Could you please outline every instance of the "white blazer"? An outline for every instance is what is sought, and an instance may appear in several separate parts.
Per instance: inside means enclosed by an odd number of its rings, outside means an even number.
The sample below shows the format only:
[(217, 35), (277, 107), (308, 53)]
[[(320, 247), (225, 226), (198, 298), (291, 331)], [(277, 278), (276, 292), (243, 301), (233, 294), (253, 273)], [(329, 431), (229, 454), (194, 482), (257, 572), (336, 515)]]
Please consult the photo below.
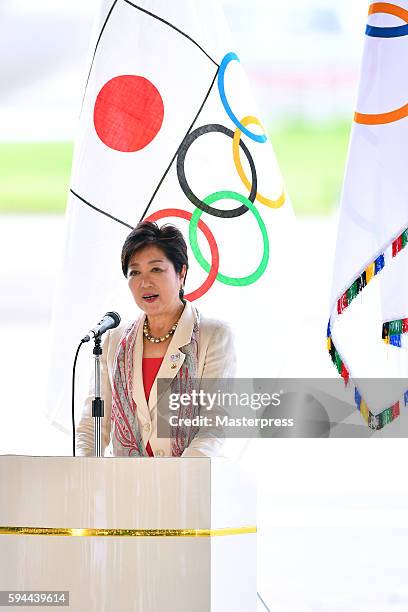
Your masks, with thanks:
[[(236, 356), (232, 331), (226, 323), (200, 315), (199, 329), (198, 378), (234, 378), (236, 369)], [(143, 324), (146, 317), (141, 317), (136, 335), (133, 361), (134, 367), (133, 398), (137, 407), (137, 416), (141, 435), (145, 446), (149, 442), (155, 457), (171, 457), (171, 439), (157, 437), (157, 381), (153, 384), (148, 403), (146, 400), (142, 377), (143, 335)], [(127, 325), (121, 324), (118, 328), (109, 331), (105, 334), (101, 364), (101, 394), (105, 403), (104, 417), (102, 421), (102, 454), (112, 455), (111, 436), (112, 377), (117, 347)], [(176, 368), (172, 368), (173, 362), (169, 357), (190, 343), (196, 315), (195, 308), (187, 301), (175, 332), (171, 339), (159, 370), (157, 377), (161, 378), (172, 379), (176, 376), (185, 358), (181, 351)], [(91, 405), (94, 392), (93, 387), (84, 404), (80, 421), (76, 429), (76, 455), (81, 456), (92, 456), (94, 452), (94, 422)], [(209, 436), (207, 432), (199, 430), (189, 447), (185, 449), (182, 456), (222, 456), (224, 440), (218, 437)]]

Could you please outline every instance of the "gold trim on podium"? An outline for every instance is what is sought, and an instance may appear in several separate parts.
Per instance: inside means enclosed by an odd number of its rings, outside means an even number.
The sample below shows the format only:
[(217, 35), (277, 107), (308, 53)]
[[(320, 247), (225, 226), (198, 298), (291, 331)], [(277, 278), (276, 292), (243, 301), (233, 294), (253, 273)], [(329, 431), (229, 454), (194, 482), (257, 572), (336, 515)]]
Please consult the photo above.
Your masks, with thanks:
[(89, 528), (82, 529), (78, 528), (27, 527), (4, 526), (0, 526), (0, 535), (26, 535), (49, 536), (99, 537), (210, 537), (236, 535), (255, 533), (257, 532), (257, 526), (249, 526), (234, 528), (206, 529), (111, 529)]

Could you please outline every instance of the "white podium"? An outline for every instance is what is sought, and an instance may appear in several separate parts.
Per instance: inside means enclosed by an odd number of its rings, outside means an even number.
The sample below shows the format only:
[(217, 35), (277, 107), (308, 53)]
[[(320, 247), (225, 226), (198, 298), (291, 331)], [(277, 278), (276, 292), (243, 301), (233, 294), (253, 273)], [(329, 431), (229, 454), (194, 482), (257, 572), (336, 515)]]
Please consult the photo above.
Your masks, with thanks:
[[(256, 490), (251, 478), (226, 459), (188, 458), (89, 458), (2, 456), (0, 460), (0, 591), (69, 591), (69, 611), (79, 612), (251, 612), (256, 610)], [(39, 610), (33, 604), (23, 610)]]

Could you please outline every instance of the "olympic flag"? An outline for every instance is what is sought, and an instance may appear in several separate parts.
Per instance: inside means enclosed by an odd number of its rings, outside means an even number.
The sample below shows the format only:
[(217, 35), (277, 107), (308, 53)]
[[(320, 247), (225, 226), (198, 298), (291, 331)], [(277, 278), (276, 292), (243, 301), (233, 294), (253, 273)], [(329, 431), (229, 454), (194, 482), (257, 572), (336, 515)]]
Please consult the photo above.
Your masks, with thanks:
[(280, 338), (289, 336), (283, 322), (287, 313), (289, 265), (296, 243), (293, 233), (293, 215), (272, 149), (254, 103), (241, 63), (231, 43), (221, 7), (213, 0), (166, 2), (162, 0), (143, 0), (137, 4), (128, 0), (103, 1), (97, 24), (93, 56), (85, 90), (75, 149), (67, 216), (63, 265), (57, 288), (54, 311), (54, 330), (60, 329), (63, 321), (66, 332), (63, 339), (54, 337), (48, 415), (54, 424), (69, 432), (71, 363), (79, 340), (107, 310), (118, 310), (124, 319), (135, 319), (135, 308), (120, 269), (120, 251), (126, 235), (142, 218), (178, 224), (190, 246), (190, 266), (185, 295), (207, 314), (229, 321), (236, 332), (241, 375), (258, 376), (276, 374), (280, 364)]
[[(353, 127), (343, 191), (333, 283), (332, 308), (327, 335), (328, 350), (339, 373), (346, 381), (352, 376), (356, 405), (371, 429), (380, 429), (395, 419), (408, 399), (404, 389), (408, 386), (403, 380), (408, 373), (405, 347), (408, 329), (408, 248), (408, 192), (407, 175), (408, 147), (408, 88), (405, 76), (408, 69), (408, 1), (402, 0), (398, 4), (379, 2), (370, 4), (365, 36), (365, 44), (360, 87)], [(401, 378), (395, 384), (385, 405), (370, 395), (368, 387), (360, 380), (364, 377)]]

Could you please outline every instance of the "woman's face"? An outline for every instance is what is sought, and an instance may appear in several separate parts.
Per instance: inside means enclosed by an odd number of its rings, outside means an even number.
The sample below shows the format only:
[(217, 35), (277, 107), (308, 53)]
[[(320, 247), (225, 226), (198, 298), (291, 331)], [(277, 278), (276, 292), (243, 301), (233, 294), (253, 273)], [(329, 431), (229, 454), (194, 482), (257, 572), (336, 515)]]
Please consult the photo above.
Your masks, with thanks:
[(186, 272), (185, 264), (180, 274), (176, 272), (172, 263), (160, 248), (152, 245), (139, 250), (130, 259), (127, 275), (129, 287), (136, 303), (147, 315), (159, 315), (172, 314), (180, 304), (179, 292)]

